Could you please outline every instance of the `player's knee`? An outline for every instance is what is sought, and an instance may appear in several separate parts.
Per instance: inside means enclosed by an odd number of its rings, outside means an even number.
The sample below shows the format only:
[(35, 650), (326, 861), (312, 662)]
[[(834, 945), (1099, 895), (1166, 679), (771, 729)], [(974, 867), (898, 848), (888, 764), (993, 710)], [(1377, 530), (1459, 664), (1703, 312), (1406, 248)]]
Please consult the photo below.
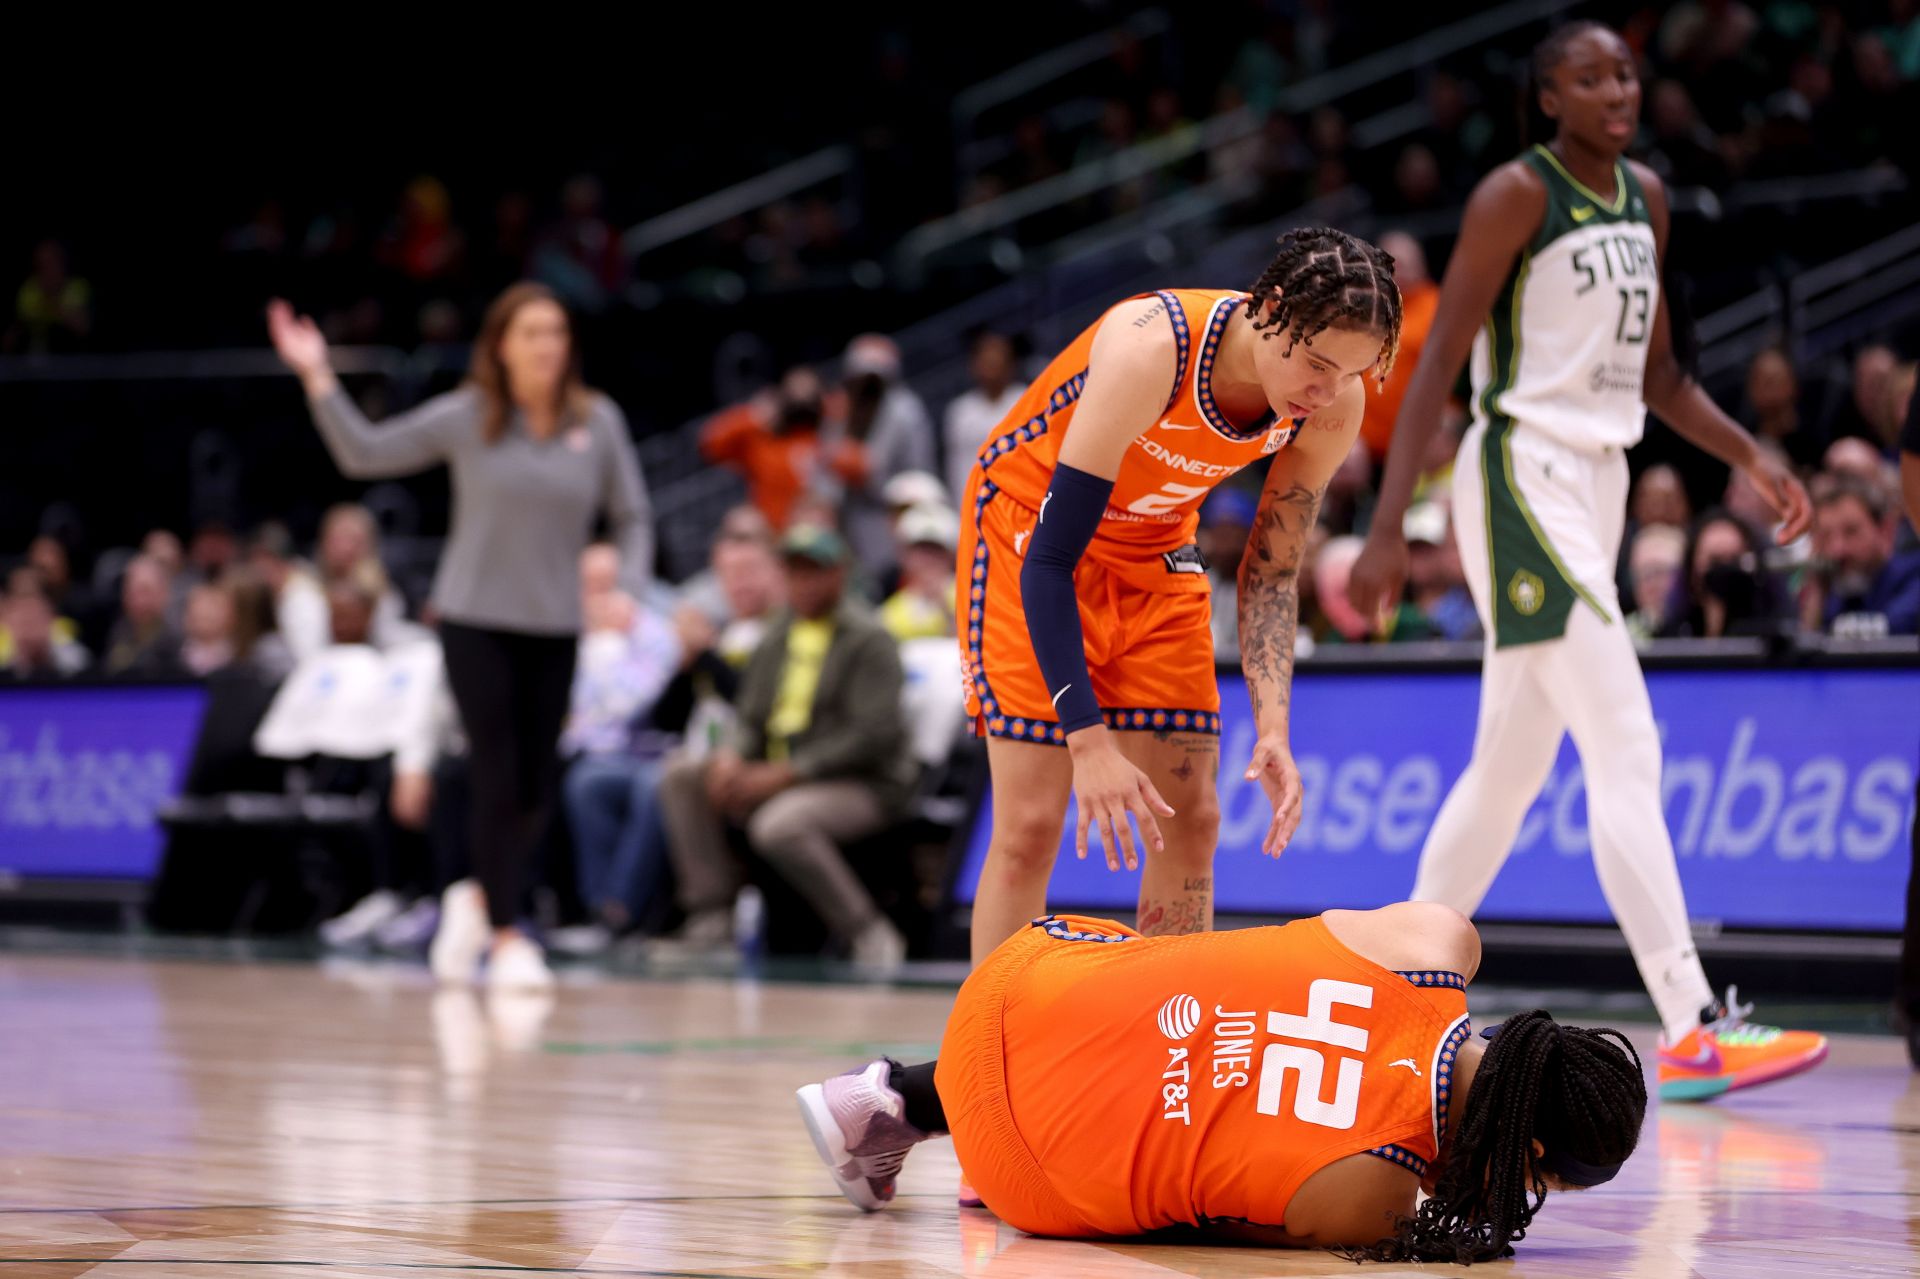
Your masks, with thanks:
[(1177, 844), (1210, 861), (1217, 843), (1221, 817), (1217, 795), (1210, 791), (1186, 797), (1183, 801), (1173, 801), (1177, 810), (1174, 816), (1157, 818), (1159, 825), (1170, 846)]
[(1034, 808), (1019, 809), (996, 815), (990, 850), (1012, 871), (1040, 874), (1049, 874), (1058, 853), (1063, 825), (1062, 814)]

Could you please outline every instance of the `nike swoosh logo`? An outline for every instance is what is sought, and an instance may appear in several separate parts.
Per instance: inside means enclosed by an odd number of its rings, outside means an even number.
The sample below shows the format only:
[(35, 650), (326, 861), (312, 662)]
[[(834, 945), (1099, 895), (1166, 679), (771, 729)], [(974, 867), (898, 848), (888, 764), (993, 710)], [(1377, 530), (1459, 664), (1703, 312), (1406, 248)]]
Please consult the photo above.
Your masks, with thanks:
[(1707, 1041), (1697, 1053), (1683, 1056), (1668, 1049), (1661, 1050), (1663, 1059), (1674, 1066), (1714, 1073), (1718, 1071), (1721, 1065), (1720, 1054), (1713, 1042)]
[(1400, 1059), (1391, 1062), (1389, 1068), (1404, 1066), (1414, 1073), (1417, 1077), (1421, 1073), (1413, 1059)]
[(1201, 429), (1198, 425), (1183, 425), (1170, 422), (1162, 422), (1159, 429), (1166, 431), (1193, 431)]
[(1572, 220), (1576, 223), (1584, 223), (1592, 218), (1595, 212), (1594, 208), (1590, 206), (1582, 206), (1571, 209)]
[(1061, 688), (1051, 699), (1051, 705), (1057, 710), (1059, 700), (1071, 689), (1071, 683)]

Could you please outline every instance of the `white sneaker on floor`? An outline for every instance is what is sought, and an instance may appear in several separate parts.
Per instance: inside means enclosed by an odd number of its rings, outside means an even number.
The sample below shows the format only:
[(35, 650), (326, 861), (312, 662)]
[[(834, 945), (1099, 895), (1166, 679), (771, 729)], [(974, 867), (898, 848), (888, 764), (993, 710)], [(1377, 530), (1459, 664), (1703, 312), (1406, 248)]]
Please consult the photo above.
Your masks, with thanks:
[(368, 941), (376, 931), (399, 915), (406, 905), (399, 895), (389, 890), (381, 889), (369, 894), (346, 912), (322, 923), (318, 930), (322, 943), (331, 948), (346, 948)]
[(437, 979), (447, 983), (466, 983), (474, 980), (491, 938), (491, 929), (483, 891), (477, 882), (469, 879), (456, 882), (448, 887), (442, 897), (439, 925), (429, 950), (429, 966)]
[(904, 964), (907, 948), (905, 939), (890, 920), (882, 915), (866, 926), (853, 940), (851, 950), (852, 961), (856, 967), (878, 972), (892, 972)]
[(493, 947), (488, 961), (486, 979), (489, 989), (494, 992), (511, 991), (538, 991), (550, 989), (554, 984), (553, 975), (538, 944), (523, 936), (513, 936)]

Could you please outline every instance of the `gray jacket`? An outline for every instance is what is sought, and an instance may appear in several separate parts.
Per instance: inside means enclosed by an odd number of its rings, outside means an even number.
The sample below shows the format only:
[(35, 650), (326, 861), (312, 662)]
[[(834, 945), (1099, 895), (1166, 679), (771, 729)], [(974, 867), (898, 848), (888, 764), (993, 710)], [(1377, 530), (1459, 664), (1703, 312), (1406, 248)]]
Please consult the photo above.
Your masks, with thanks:
[(623, 555), (624, 574), (635, 595), (651, 573), (653, 549), (650, 506), (624, 416), (610, 399), (596, 394), (586, 418), (543, 443), (528, 433), (518, 410), (509, 415), (504, 436), (489, 446), (483, 435), (484, 401), (478, 389), (462, 386), (375, 426), (342, 389), (313, 405), (315, 421), (336, 464), (349, 478), (370, 479), (406, 475), (444, 462), (451, 468), (452, 525), (430, 598), (442, 618), (469, 625), (542, 635), (575, 635), (581, 628), (578, 559), (602, 510)]

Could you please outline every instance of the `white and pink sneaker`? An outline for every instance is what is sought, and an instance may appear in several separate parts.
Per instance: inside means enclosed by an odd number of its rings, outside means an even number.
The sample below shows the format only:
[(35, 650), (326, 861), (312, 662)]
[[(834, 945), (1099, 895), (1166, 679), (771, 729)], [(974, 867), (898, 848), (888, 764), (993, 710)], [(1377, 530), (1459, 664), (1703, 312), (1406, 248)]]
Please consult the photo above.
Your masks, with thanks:
[(796, 1090), (801, 1114), (818, 1153), (845, 1197), (863, 1211), (878, 1211), (894, 1198), (896, 1177), (910, 1148), (927, 1137), (905, 1120), (903, 1097), (889, 1086), (890, 1064), (882, 1058), (860, 1068)]

